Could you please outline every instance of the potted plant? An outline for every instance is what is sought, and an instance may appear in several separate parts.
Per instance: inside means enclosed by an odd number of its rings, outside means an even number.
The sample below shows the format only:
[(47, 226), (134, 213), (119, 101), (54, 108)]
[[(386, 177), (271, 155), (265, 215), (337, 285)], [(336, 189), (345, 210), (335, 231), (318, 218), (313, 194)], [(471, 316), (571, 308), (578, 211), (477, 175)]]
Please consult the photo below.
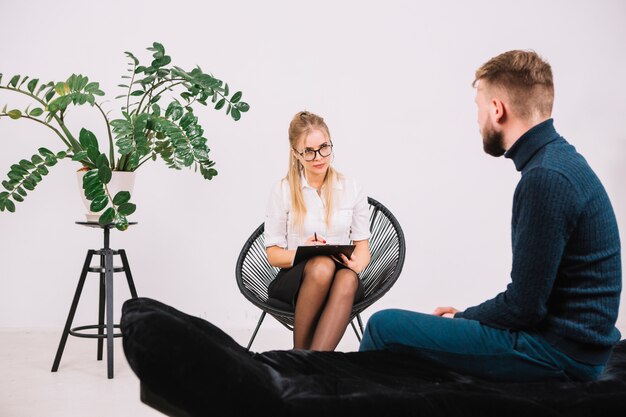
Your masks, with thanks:
[[(25, 95), (33, 101), (26, 109), (8, 108), (6, 104), (0, 112), (0, 118), (23, 119), (44, 125), (63, 142), (64, 149), (55, 152), (43, 147), (38, 149), (38, 153), (11, 166), (7, 178), (1, 183), (4, 190), (0, 192), (0, 211), (15, 212), (15, 203), (22, 202), (59, 160), (70, 159), (79, 163), (86, 172), (82, 178), (82, 186), (92, 212), (101, 213), (98, 220), (102, 224), (114, 223), (117, 229), (124, 230), (128, 227), (127, 217), (135, 211), (136, 206), (130, 200), (130, 191), (120, 191), (113, 195), (109, 186), (114, 172), (133, 172), (149, 160), (162, 159), (168, 167), (175, 169), (193, 168), (209, 181), (218, 174), (210, 157), (204, 132), (194, 113), (194, 105), (212, 106), (217, 110), (224, 109), (236, 122), (250, 106), (241, 100), (242, 94), (239, 90), (231, 95), (228, 84), (204, 72), (198, 66), (189, 72), (171, 64), (171, 57), (166, 55), (163, 45), (155, 42), (148, 50), (152, 52), (151, 65), (144, 65), (130, 52), (125, 53), (130, 60), (127, 75), (122, 76), (123, 81), (119, 86), (125, 93), (115, 98), (122, 101), (121, 118), (111, 120), (97, 99), (104, 95), (97, 82), (90, 81), (86, 76), (73, 74), (66, 81), (42, 83), (28, 76), (16, 75), (7, 80), (0, 75), (0, 93), (11, 93)], [(95, 135), (83, 127), (77, 135), (65, 124), (65, 118), (72, 106), (90, 105), (100, 113), (107, 128), (107, 151), (103, 152)]]

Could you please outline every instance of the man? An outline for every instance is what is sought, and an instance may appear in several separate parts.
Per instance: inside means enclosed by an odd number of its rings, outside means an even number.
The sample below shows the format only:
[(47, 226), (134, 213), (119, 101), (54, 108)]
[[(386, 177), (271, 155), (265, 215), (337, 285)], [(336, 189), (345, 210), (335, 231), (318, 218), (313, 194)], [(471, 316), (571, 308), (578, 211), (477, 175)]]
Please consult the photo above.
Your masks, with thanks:
[(615, 216), (608, 197), (601, 183), (583, 157), (555, 130), (551, 116), (554, 94), (551, 66), (532, 51), (509, 51), (493, 58), (477, 70), (474, 83), (479, 125), (485, 152), (496, 157), (503, 155), (512, 160), (521, 175), (513, 200), (512, 231), (513, 258), (510, 285), (494, 298), (461, 312), (452, 307), (438, 307), (432, 315), (400, 310), (384, 310), (373, 315), (368, 323), (360, 351), (382, 349), (407, 351), (462, 372), (496, 380), (527, 381), (552, 379), (567, 380), (594, 380), (601, 373), (613, 346), (621, 337), (615, 326), (621, 290), (620, 242)]

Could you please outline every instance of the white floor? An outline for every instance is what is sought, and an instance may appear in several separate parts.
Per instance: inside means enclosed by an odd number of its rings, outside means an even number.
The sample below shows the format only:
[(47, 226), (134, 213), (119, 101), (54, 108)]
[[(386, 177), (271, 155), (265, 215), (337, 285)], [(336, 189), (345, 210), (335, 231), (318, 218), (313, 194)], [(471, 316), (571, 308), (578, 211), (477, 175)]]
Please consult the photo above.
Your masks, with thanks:
[[(50, 371), (60, 336), (60, 330), (45, 329), (31, 330), (0, 329), (0, 417), (146, 417), (163, 415), (139, 401), (139, 381), (128, 365), (122, 352), (121, 339), (115, 339), (114, 379), (108, 380), (106, 374), (106, 348), (104, 361), (96, 361), (96, 340), (92, 339), (69, 337), (58, 372), (54, 373)], [(262, 326), (252, 348), (255, 351), (290, 348), (291, 333), (286, 330)], [(358, 341), (349, 327), (337, 350), (350, 351), (358, 349)], [(252, 330), (229, 332), (240, 344), (246, 344)]]

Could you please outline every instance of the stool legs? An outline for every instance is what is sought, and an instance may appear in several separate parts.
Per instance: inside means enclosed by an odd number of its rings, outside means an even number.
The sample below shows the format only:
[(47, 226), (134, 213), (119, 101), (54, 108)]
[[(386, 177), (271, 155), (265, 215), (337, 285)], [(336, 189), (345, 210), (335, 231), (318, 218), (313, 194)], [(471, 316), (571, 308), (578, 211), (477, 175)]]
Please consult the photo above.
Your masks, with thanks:
[(70, 329), (76, 310), (84, 284), (91, 261), (95, 253), (95, 250), (89, 250), (86, 257), (73, 300), (61, 338), (54, 361), (51, 372), (56, 372), (58, 369)]
[[(104, 323), (105, 301), (106, 288), (105, 285), (105, 275), (103, 271), (99, 275), (99, 296), (98, 319), (98, 335), (100, 336), (104, 334)], [(103, 339), (98, 337), (97, 346), (97, 360), (102, 360), (103, 344)], [(100, 266), (104, 269), (104, 256), (100, 254)]]
[(105, 270), (106, 302), (106, 317), (107, 339), (107, 372), (109, 380), (113, 378), (113, 342), (114, 338), (113, 315), (113, 251), (110, 249), (104, 249), (105, 266)]
[(102, 360), (104, 339), (106, 333), (107, 353), (107, 377), (112, 380), (114, 373), (113, 369), (114, 351), (113, 344), (115, 336), (114, 332), (113, 279), (115, 271), (113, 264), (113, 256), (118, 253), (121, 257), (123, 267), (132, 297), (137, 299), (137, 294), (125, 250), (114, 251), (108, 247), (108, 240), (105, 233), (105, 248), (98, 251), (94, 250), (88, 251), (78, 284), (57, 351), (51, 372), (57, 372), (68, 336), (72, 330), (71, 327), (88, 271), (96, 272), (94, 268), (90, 268), (93, 257), (98, 253), (100, 257), (99, 280), (98, 325), (93, 327), (98, 327), (97, 360)]
[(132, 276), (126, 253), (124, 249), (120, 249), (118, 252), (120, 255), (125, 273), (132, 298), (138, 298), (137, 294)]

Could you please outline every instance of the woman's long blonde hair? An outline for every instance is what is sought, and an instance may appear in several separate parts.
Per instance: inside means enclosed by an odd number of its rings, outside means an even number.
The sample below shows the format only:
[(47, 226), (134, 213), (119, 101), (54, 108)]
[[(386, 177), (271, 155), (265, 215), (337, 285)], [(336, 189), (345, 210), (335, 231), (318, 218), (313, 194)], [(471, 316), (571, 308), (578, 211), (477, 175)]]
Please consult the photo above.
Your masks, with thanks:
[[(319, 130), (323, 132), (330, 142), (330, 133), (328, 127), (322, 117), (306, 111), (301, 111), (294, 116), (289, 126), (289, 140), (290, 144), (289, 159), (289, 168), (287, 177), (291, 192), (292, 224), (296, 226), (301, 230), (307, 210), (302, 193), (302, 186), (301, 177), (304, 173), (304, 167), (294, 153), (299, 147), (304, 138), (313, 130)], [(325, 203), (325, 220), (326, 224), (330, 229), (333, 205), (333, 185), (340, 174), (331, 166), (329, 166), (321, 188), (321, 195)]]

